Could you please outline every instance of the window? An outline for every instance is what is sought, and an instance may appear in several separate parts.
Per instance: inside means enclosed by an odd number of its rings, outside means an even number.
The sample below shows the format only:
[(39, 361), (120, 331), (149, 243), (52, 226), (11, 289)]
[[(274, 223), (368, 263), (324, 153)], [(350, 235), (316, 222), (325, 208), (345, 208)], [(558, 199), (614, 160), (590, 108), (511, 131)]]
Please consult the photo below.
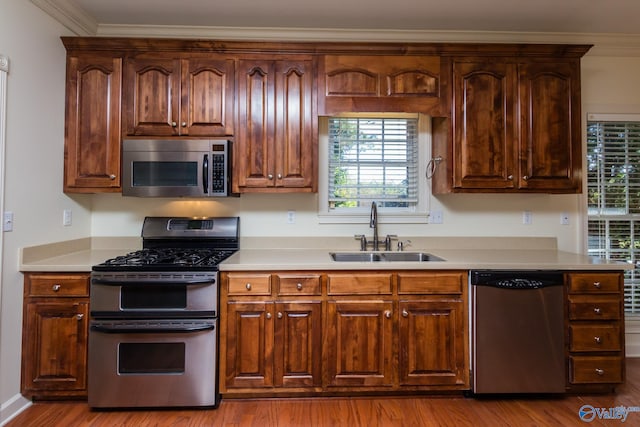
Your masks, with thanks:
[[(320, 215), (336, 217), (353, 217), (368, 214), (372, 202), (376, 202), (379, 210), (385, 217), (388, 222), (416, 222), (414, 217), (419, 216), (422, 222), (426, 222), (426, 187), (424, 178), (426, 151), (423, 147), (429, 133), (423, 122), (431, 123), (427, 118), (420, 119), (418, 115), (351, 115), (326, 118), (326, 142), (320, 146), (325, 157), (322, 167), (326, 172), (326, 177), (321, 176), (321, 199)], [(389, 221), (390, 216), (396, 218)]]
[(587, 180), (588, 202), (588, 251), (590, 255), (604, 257), (608, 259), (624, 261), (634, 264), (636, 268), (625, 273), (625, 312), (640, 315), (640, 270), (638, 266), (640, 259), (640, 116), (632, 120), (616, 121), (604, 115), (589, 115), (587, 134), (587, 150), (588, 172)]

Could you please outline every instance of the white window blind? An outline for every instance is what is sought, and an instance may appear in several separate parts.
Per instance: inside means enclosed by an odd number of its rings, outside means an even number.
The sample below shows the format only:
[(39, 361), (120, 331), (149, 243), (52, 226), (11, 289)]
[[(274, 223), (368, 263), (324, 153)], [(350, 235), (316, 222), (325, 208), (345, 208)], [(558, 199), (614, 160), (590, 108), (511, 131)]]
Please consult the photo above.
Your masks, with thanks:
[(588, 182), (588, 248), (589, 254), (613, 260), (625, 261), (634, 264), (635, 269), (625, 272), (625, 312), (640, 315), (640, 270), (638, 266), (640, 259), (640, 121), (614, 121), (594, 120), (588, 122), (587, 140)]
[(418, 120), (413, 118), (374, 118), (352, 117), (331, 117), (329, 123), (328, 164), (329, 168), (328, 185), (328, 200), (330, 209), (368, 207), (374, 200), (381, 208), (413, 208), (418, 202)]

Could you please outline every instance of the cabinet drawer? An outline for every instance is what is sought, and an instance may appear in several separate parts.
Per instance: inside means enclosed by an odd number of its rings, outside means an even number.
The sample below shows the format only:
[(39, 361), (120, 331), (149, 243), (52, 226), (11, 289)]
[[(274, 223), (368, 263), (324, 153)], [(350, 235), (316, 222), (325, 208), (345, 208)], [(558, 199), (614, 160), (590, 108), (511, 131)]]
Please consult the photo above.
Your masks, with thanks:
[(357, 294), (392, 294), (392, 273), (375, 273), (377, 274), (353, 273), (343, 274), (329, 274), (327, 280), (328, 295)]
[(266, 273), (248, 274), (238, 274), (228, 273), (228, 295), (271, 295), (271, 275)]
[(572, 320), (613, 320), (621, 318), (621, 311), (620, 296), (613, 295), (609, 296), (575, 295), (569, 295), (569, 318)]
[(570, 356), (570, 382), (575, 384), (588, 383), (619, 383), (623, 382), (623, 358), (618, 356), (604, 357)]
[(26, 277), (26, 287), (25, 291), (27, 296), (36, 297), (49, 297), (53, 296), (62, 297), (84, 297), (89, 295), (89, 274), (72, 275), (58, 274), (28, 274)]
[(621, 351), (621, 330), (619, 325), (615, 324), (605, 324), (603, 325), (570, 325), (570, 350), (575, 352), (588, 351), (586, 352), (601, 351)]
[(316, 274), (310, 275), (299, 275), (301, 274), (294, 275), (278, 274), (274, 276), (277, 278), (279, 284), (278, 289), (278, 295), (321, 295), (320, 275)]
[(593, 293), (620, 292), (621, 275), (616, 273), (573, 273), (569, 275), (569, 288), (570, 292)]
[(401, 294), (461, 294), (466, 284), (467, 278), (466, 273), (460, 272), (417, 273), (404, 272), (398, 274), (398, 293)]

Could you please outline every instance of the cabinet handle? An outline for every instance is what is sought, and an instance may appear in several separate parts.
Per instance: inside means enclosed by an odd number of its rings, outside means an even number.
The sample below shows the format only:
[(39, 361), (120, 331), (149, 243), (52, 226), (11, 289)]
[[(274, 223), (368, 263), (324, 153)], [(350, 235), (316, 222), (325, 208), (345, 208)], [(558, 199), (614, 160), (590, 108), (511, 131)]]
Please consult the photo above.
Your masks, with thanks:
[(186, 122), (182, 122), (181, 125), (182, 127), (186, 127), (187, 125), (187, 123)]
[(604, 369), (596, 368), (595, 370), (596, 374), (600, 376), (604, 375)]
[(283, 313), (282, 312), (278, 312), (277, 314), (277, 318), (280, 319), (284, 318), (283, 317)]
[(277, 176), (277, 179), (282, 179), (282, 174), (279, 173)]
[(595, 307), (593, 310), (595, 314), (601, 314), (602, 312), (602, 311), (599, 307)]
[(59, 284), (55, 284), (52, 286), (52, 290), (55, 292), (57, 292), (61, 289), (61, 285)]
[(509, 180), (513, 180), (513, 175), (510, 175), (506, 178)]
[(601, 283), (599, 282), (594, 282), (593, 284), (595, 288), (600, 289), (601, 287)]
[(392, 314), (390, 310), (386, 310), (384, 314), (387, 319), (390, 319), (392, 315)]
[(246, 284), (246, 289), (249, 290), (253, 289), (252, 288), (251, 284), (249, 283)]
[(600, 344), (602, 341), (601, 337), (598, 336), (594, 337), (594, 339), (595, 343)]
[(80, 313), (76, 315), (77, 320), (80, 321), (84, 318), (84, 314)]
[(529, 178), (529, 176), (525, 175), (524, 177), (523, 175), (523, 180), (527, 181)]
[(271, 319), (272, 316), (271, 313), (267, 312), (269, 313), (266, 313), (266, 317), (267, 319)]
[(402, 312), (402, 316), (405, 317), (405, 318), (409, 316), (409, 314), (407, 310), (405, 309), (403, 309)]
[(273, 180), (273, 174), (268, 174), (268, 176), (267, 176), (269, 180)]
[(177, 124), (174, 120), (172, 123), (171, 121), (171, 126), (175, 128), (176, 126), (177, 128)]
[(298, 289), (296, 290), (301, 290), (303, 289), (303, 285), (301, 283), (297, 283), (296, 288)]
[(109, 177), (111, 180), (115, 180), (116, 179), (116, 175), (114, 174), (110, 174)]

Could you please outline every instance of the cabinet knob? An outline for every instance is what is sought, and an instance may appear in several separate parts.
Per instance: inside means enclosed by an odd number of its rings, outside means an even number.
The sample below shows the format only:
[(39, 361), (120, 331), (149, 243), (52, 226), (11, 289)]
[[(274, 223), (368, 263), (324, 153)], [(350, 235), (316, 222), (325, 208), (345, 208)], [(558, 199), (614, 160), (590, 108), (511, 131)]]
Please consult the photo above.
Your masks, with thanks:
[(279, 173), (277, 176), (277, 179), (282, 179), (283, 175), (282, 177), (282, 174)]
[(115, 180), (116, 179), (116, 175), (114, 174), (110, 174), (109, 177), (111, 180)]
[(249, 283), (247, 283), (245, 287), (246, 287), (247, 290), (251, 290), (252, 288), (251, 284)]
[(76, 315), (77, 320), (79, 321), (83, 319), (84, 318), (84, 314), (80, 313)]
[(186, 122), (182, 122), (181, 125), (182, 127), (186, 127), (187, 125), (187, 123)]
[(598, 368), (595, 369), (596, 374), (600, 376), (604, 375), (604, 369)]
[(61, 285), (59, 284), (55, 284), (52, 286), (52, 290), (55, 292), (57, 292), (61, 289)]
[(269, 180), (273, 180), (273, 174), (268, 174), (268, 176), (267, 176)]
[(601, 314), (602, 312), (602, 311), (599, 307), (595, 307), (593, 310), (595, 314)]
[(387, 319), (390, 319), (392, 315), (392, 314), (390, 310), (386, 310), (384, 314)]
[(405, 318), (409, 316), (409, 314), (407, 310), (405, 309), (403, 309), (402, 312), (402, 316), (405, 317)]
[(513, 180), (513, 175), (510, 175), (506, 178), (509, 180)]
[(301, 283), (297, 283), (296, 288), (298, 289), (296, 290), (301, 290), (303, 289), (303, 285)]
[(594, 282), (593, 284), (595, 288), (600, 289), (601, 287), (601, 283), (599, 282)]
[(598, 336), (594, 337), (594, 339), (595, 343), (600, 344), (602, 341), (601, 337)]
[(523, 175), (523, 180), (527, 181), (529, 178), (529, 176), (525, 175), (524, 177)]
[(271, 313), (267, 312), (269, 313), (266, 313), (266, 317), (267, 319), (271, 319), (272, 316)]
[(172, 122), (171, 123), (172, 128), (173, 127), (177, 127), (177, 123), (174, 121)]
[(283, 313), (282, 312), (278, 312), (277, 314), (277, 318), (280, 319), (284, 318), (283, 317)]

